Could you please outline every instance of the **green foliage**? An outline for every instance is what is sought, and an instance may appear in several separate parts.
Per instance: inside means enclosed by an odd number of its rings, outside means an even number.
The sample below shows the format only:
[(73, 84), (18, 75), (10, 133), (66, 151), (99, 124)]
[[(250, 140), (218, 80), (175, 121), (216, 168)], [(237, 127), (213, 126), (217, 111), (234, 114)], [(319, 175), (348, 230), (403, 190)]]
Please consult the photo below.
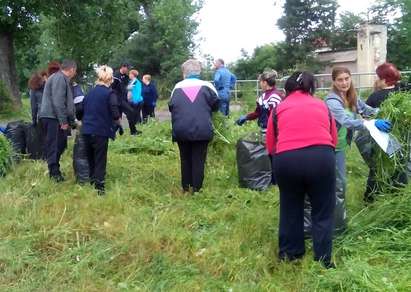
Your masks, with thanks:
[(12, 148), (9, 142), (6, 138), (5, 136), (0, 134), (0, 177), (6, 175), (12, 163)]
[(201, 4), (190, 0), (156, 0), (144, 6), (142, 11), (143, 15), (138, 31), (132, 34), (130, 38), (119, 51), (114, 54), (111, 63), (117, 64), (123, 60), (129, 60), (141, 73), (161, 76), (161, 86), (159, 89), (161, 96), (168, 97), (176, 81), (181, 79), (181, 64), (193, 54), (194, 47), (193, 38), (197, 28), (198, 24), (192, 17), (199, 9)]
[(401, 151), (396, 153), (391, 159), (380, 149), (376, 145), (377, 159), (376, 157), (377, 167), (377, 180), (381, 186), (382, 189), (392, 190), (393, 186), (392, 178), (397, 174), (398, 170), (405, 172), (407, 169), (407, 165), (410, 161), (411, 141), (411, 92), (398, 92), (400, 93), (391, 94), (382, 104), (378, 116), (387, 119), (391, 121), (393, 125), (392, 133), (399, 141), (402, 147)]
[(339, 20), (338, 24), (335, 28), (330, 37), (330, 42), (332, 49), (337, 50), (352, 49), (357, 47), (357, 31), (360, 24), (365, 20), (361, 16), (348, 11), (343, 11), (339, 16)]
[(408, 40), (411, 38), (411, 2), (407, 0), (382, 0), (372, 7), (373, 21), (377, 23), (383, 23), (388, 25), (387, 60), (395, 64), (401, 70), (409, 70), (411, 62), (411, 46)]
[(238, 79), (257, 79), (259, 74), (260, 74), (266, 69), (274, 69), (278, 70), (279, 60), (278, 61), (279, 49), (277, 44), (269, 44), (259, 47), (255, 48), (253, 54), (249, 57), (244, 51), (243, 57), (235, 63), (233, 71), (236, 75)]
[(286, 68), (291, 68), (298, 64), (306, 64), (309, 66), (316, 63), (313, 55), (306, 52), (313, 52), (314, 48), (323, 46), (324, 43), (328, 44), (336, 22), (336, 12), (338, 5), (336, 0), (312, 0), (308, 1), (292, 0), (286, 0), (284, 4), (284, 15), (278, 21), (279, 28), (283, 30), (286, 36), (284, 61), (286, 62)]

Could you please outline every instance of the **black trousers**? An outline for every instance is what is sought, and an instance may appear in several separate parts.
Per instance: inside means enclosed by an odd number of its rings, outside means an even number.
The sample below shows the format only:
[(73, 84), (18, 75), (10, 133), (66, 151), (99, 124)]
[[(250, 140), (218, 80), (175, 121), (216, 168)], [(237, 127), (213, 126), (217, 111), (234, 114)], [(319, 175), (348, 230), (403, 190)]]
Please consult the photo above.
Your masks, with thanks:
[(188, 191), (190, 186), (192, 187), (194, 192), (199, 191), (201, 188), (203, 183), (205, 163), (207, 154), (208, 141), (179, 141), (178, 144), (180, 152), (181, 168), (181, 178), (182, 186), (184, 191)]
[(141, 112), (143, 104), (141, 101), (140, 103), (136, 104), (130, 103), (132, 110), (130, 117), (127, 115), (130, 131), (131, 134), (135, 134), (137, 133), (136, 124), (142, 122)]
[(105, 181), (106, 169), (107, 161), (108, 141), (108, 137), (106, 137), (95, 135), (91, 135), (83, 134), (89, 167), (89, 171), (91, 182), (94, 183), (97, 189), (104, 189)]
[(155, 107), (147, 104), (143, 104), (142, 111), (143, 118), (143, 122), (146, 123), (148, 118), (149, 117), (155, 118), (155, 111), (154, 113)]
[(319, 261), (328, 262), (331, 260), (333, 227), (335, 203), (335, 186), (336, 182), (335, 165), (335, 154), (333, 148), (326, 146), (314, 146), (306, 148), (284, 152), (274, 156), (274, 162), (275, 174), (280, 193), (280, 213), (279, 236), (279, 258), (293, 260), (301, 257), (305, 254), (304, 235), (304, 196), (307, 194), (312, 206), (311, 216), (312, 218), (312, 233), (314, 253), (314, 259)]
[(67, 131), (61, 129), (58, 119), (42, 118), (41, 123), (43, 128), (45, 139), (45, 143), (44, 148), (50, 176), (54, 176), (61, 175), (60, 166), (60, 158), (64, 151), (67, 147)]

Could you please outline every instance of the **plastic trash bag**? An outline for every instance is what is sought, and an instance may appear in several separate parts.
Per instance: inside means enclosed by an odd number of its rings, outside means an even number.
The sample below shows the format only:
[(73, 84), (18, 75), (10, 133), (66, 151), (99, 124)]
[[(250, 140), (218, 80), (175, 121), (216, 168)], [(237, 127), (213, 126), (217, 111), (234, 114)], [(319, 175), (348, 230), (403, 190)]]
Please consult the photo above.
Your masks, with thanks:
[(354, 140), (355, 143), (365, 163), (370, 167), (372, 166), (372, 160), (373, 160), (375, 143), (368, 130), (367, 129), (364, 129), (357, 131)]
[(78, 133), (76, 136), (73, 151), (73, 167), (76, 178), (77, 183), (85, 183), (89, 182), (90, 178), (89, 171), (89, 164), (88, 162), (85, 141), (83, 135), (82, 135)]
[(252, 133), (243, 138), (238, 140), (236, 147), (236, 153), (239, 182), (240, 186), (243, 187), (255, 190), (265, 190), (270, 186), (272, 178), (272, 172), (271, 161), (268, 155), (260, 134), (256, 133)]
[(15, 121), (7, 124), (5, 134), (8, 139), (11, 143), (14, 151), (14, 155), (13, 158), (18, 161), (20, 159), (22, 154), (26, 154), (26, 146), (25, 131), (25, 127), (28, 125), (22, 121)]
[(38, 160), (43, 158), (43, 138), (42, 140), (43, 134), (40, 125), (35, 126), (31, 125), (27, 125), (25, 128), (26, 150), (27, 154), (28, 154), (30, 159)]

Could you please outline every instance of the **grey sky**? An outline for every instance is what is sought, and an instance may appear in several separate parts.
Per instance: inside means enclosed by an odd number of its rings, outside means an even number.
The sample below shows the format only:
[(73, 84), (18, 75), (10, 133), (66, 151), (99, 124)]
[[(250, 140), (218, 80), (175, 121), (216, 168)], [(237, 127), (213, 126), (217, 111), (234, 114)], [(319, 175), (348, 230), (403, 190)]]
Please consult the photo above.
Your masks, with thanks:
[[(241, 56), (241, 49), (244, 48), (247, 52), (251, 53), (256, 46), (272, 42), (280, 41), (284, 39), (284, 35), (276, 26), (276, 21), (282, 14), (282, 10), (283, 0), (256, 0), (250, 1), (228, 0), (205, 0), (203, 7), (198, 16), (200, 22), (198, 40), (199, 48), (197, 54), (200, 56), (204, 54), (209, 54), (216, 58), (223, 58), (228, 62), (232, 62)], [(366, 12), (368, 7), (375, 3), (375, 0), (339, 0), (339, 11), (346, 10), (357, 13)]]

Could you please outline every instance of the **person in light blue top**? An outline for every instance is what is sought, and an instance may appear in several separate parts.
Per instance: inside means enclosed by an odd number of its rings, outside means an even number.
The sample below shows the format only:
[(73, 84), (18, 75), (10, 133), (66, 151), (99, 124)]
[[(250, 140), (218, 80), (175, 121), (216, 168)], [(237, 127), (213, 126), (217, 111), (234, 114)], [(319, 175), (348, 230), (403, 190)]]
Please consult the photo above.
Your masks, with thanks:
[(136, 124), (142, 122), (141, 112), (143, 104), (142, 89), (142, 85), (141, 81), (137, 78), (139, 73), (134, 69), (129, 72), (129, 77), (130, 81), (127, 88), (128, 92), (128, 100), (133, 110), (133, 112), (129, 119), (129, 126), (131, 135), (136, 135), (142, 132), (136, 129)]
[(224, 115), (228, 116), (229, 114), (230, 92), (230, 89), (233, 89), (236, 82), (236, 78), (234, 74), (233, 74), (226, 68), (222, 59), (218, 59), (214, 61), (214, 66), (216, 70), (214, 76), (213, 81), (218, 93), (218, 97), (220, 98), (220, 102), (219, 109)]

